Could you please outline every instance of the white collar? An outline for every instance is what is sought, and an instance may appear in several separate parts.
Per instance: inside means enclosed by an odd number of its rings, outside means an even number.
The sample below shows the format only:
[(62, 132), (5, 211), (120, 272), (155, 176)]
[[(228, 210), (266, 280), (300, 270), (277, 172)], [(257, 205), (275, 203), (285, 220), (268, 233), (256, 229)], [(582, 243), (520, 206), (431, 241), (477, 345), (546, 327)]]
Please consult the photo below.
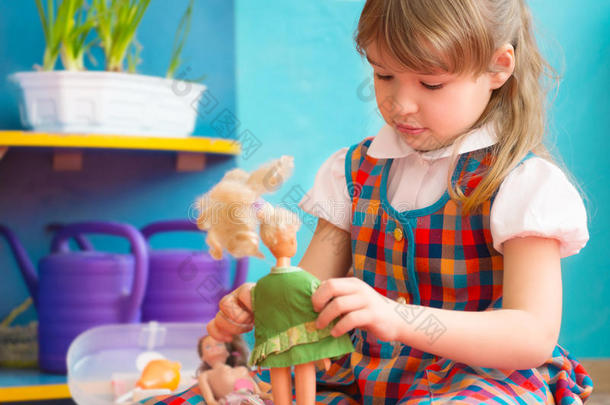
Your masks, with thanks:
[(413, 154), (417, 154), (422, 160), (434, 160), (451, 156), (455, 147), (459, 146), (458, 154), (460, 154), (484, 148), (497, 143), (497, 139), (495, 132), (490, 124), (488, 124), (473, 130), (461, 137), (455, 142), (447, 146), (430, 151), (420, 152), (407, 145), (391, 126), (386, 124), (380, 130), (371, 143), (367, 151), (367, 155), (377, 159), (396, 158), (401, 158)]

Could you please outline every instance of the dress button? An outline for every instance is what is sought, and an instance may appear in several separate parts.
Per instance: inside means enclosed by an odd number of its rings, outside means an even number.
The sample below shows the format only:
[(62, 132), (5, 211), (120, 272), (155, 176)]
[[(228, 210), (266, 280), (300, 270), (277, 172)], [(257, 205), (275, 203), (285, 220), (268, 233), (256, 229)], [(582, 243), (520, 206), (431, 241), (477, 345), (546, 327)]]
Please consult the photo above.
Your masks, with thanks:
[(397, 241), (401, 241), (403, 238), (403, 233), (401, 229), (397, 227), (397, 228), (394, 229), (394, 236), (396, 240)]
[(404, 297), (400, 296), (396, 299), (396, 301), (397, 303), (402, 304), (406, 304), (406, 299)]

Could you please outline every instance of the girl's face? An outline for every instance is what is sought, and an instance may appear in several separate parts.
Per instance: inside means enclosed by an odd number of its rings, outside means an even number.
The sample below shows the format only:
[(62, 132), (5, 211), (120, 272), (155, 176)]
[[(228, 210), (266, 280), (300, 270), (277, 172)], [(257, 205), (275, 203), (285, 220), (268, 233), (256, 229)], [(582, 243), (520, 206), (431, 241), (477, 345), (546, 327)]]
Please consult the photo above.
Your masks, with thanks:
[(225, 364), (229, 356), (225, 343), (218, 341), (210, 336), (205, 337), (201, 343), (202, 360), (211, 366), (219, 362)]
[(411, 148), (422, 151), (433, 150), (450, 144), (460, 135), (468, 131), (483, 113), (490, 99), (493, 89), (501, 86), (494, 74), (485, 73), (475, 77), (469, 74), (460, 75), (443, 72), (432, 74), (422, 74), (401, 69), (397, 62), (381, 52), (373, 43), (367, 49), (367, 58), (374, 70), (374, 82), (377, 105), (386, 123), (394, 129)]

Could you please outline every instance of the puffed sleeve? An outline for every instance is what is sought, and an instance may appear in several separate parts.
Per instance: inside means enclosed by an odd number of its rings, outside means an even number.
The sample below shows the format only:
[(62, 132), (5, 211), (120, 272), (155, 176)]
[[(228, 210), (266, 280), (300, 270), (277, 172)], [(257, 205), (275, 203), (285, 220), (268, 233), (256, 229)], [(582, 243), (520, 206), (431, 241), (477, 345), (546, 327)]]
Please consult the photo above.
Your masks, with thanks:
[(348, 148), (342, 148), (330, 156), (321, 166), (316, 175), (313, 186), (299, 202), (299, 207), (308, 213), (316, 217), (324, 219), (338, 227), (349, 232), (351, 221), (351, 200), (348, 194), (345, 176), (345, 158)]
[(560, 254), (561, 258), (578, 253), (588, 241), (587, 216), (584, 204), (577, 190), (559, 167), (541, 157), (532, 157), (513, 169), (502, 183), (495, 198), (490, 215), (491, 232), (495, 249), (502, 253), (502, 244), (513, 237), (537, 236), (557, 239), (560, 244)]

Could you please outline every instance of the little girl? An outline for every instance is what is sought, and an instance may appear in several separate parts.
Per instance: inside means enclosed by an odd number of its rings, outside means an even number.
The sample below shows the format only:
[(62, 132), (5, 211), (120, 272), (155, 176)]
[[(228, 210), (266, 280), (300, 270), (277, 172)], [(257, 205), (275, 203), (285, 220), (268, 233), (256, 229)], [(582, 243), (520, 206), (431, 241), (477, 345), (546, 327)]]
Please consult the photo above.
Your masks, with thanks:
[[(311, 299), (319, 314), (316, 326), (322, 329), (335, 319), (334, 337), (349, 331), (356, 350), (334, 362), (328, 370), (318, 375), (318, 381), (334, 387), (334, 392), (316, 397), (319, 403), (412, 404), (580, 404), (589, 397), (594, 386), (582, 366), (557, 343), (561, 320), (562, 292), (560, 258), (578, 253), (588, 240), (585, 208), (577, 191), (551, 159), (544, 146), (544, 93), (541, 82), (547, 67), (535, 43), (529, 9), (523, 0), (367, 0), (358, 24), (355, 44), (373, 67), (377, 106), (386, 123), (376, 135), (335, 153), (320, 167), (312, 190), (299, 204), (303, 210), (319, 218), (317, 229), (299, 266), (324, 280)], [(239, 303), (252, 287), (247, 283), (222, 299), (219, 312), (207, 332), (224, 342), (252, 328), (252, 315)]]

